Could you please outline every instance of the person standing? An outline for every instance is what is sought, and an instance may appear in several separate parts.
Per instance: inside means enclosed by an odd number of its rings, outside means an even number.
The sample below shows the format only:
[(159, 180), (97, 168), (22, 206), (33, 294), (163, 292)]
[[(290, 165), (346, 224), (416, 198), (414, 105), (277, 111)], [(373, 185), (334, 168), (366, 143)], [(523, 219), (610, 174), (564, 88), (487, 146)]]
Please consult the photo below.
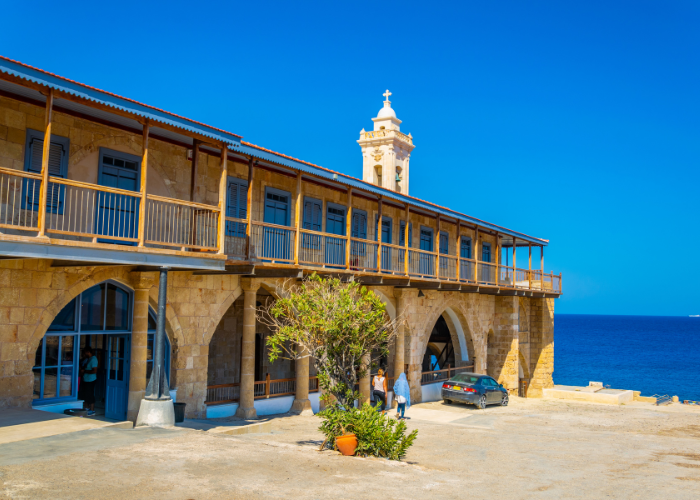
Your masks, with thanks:
[(381, 400), (380, 411), (384, 411), (386, 403), (387, 385), (387, 381), (383, 370), (379, 369), (377, 374), (373, 379), (373, 391), (376, 407), (378, 398)]
[(82, 379), (79, 386), (78, 398), (83, 400), (84, 404), (83, 408), (88, 410), (88, 415), (91, 416), (95, 415), (95, 388), (97, 375), (98, 361), (91, 348), (88, 346), (83, 349), (83, 359), (80, 372)]
[(399, 377), (396, 381), (393, 388), (394, 396), (397, 402), (397, 417), (399, 420), (405, 418), (405, 411), (406, 407), (410, 407), (410, 388), (405, 374), (401, 373)]

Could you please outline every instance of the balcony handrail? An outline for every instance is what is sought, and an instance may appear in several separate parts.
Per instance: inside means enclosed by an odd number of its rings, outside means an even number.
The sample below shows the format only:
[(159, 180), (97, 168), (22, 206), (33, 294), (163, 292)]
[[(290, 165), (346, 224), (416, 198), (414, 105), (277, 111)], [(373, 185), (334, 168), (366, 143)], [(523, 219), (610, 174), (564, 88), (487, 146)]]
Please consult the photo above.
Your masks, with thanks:
[(281, 225), (254, 220), (250, 222), (254, 225), (263, 227), (267, 227), (286, 230), (294, 232), (296, 232), (296, 227), (292, 226)]
[(248, 220), (243, 218), (232, 217), (230, 216), (226, 216), (225, 219), (226, 221), (235, 222), (246, 224), (248, 223)]
[(184, 200), (180, 200), (175, 198), (165, 197), (157, 195), (147, 194), (147, 199), (149, 200), (158, 201), (196, 208), (219, 212), (221, 209), (217, 206), (210, 205)]
[(41, 175), (38, 173), (29, 172), (5, 167), (0, 167), (0, 174), (6, 174), (11, 175), (38, 180), (41, 180)]
[(128, 196), (136, 198), (141, 198), (141, 194), (137, 191), (124, 190), (124, 189), (108, 187), (80, 181), (58, 177), (50, 176), (49, 181), (50, 184), (58, 184), (104, 192), (111, 194)]
[[(351, 242), (357, 242), (369, 244), (373, 244), (377, 245), (380, 243), (374, 240), (364, 239), (360, 238), (352, 237), (350, 239)], [(346, 236), (343, 238), (347, 238)]]
[[(433, 256), (433, 257), (438, 255), (438, 253), (433, 251), (430, 251), (419, 249), (409, 247), (408, 250), (414, 252)], [(441, 256), (442, 256), (446, 254), (441, 254)]]

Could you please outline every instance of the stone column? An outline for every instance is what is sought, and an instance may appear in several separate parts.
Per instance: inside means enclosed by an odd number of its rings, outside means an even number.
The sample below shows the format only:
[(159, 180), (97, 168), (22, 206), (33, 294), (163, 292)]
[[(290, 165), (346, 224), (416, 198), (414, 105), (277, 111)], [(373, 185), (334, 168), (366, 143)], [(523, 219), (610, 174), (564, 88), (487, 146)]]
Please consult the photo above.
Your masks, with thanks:
[(518, 313), (519, 309), (518, 297), (506, 297), (496, 296), (495, 301), (494, 346), (490, 349), (494, 356), (493, 373), (489, 373), (513, 395), (518, 395), (519, 373), (518, 369), (519, 357)]
[[(406, 307), (407, 291), (404, 289), (394, 289), (394, 295), (396, 299), (396, 316), (398, 321), (397, 328), (397, 334), (395, 339), (394, 358), (394, 369), (393, 376), (395, 382), (399, 377), (404, 372), (405, 368), (405, 327), (407, 319), (405, 313)], [(392, 406), (396, 408), (397, 404), (394, 397), (392, 400)], [(394, 390), (390, 386), (389, 390)]]
[(527, 391), (527, 397), (541, 397), (543, 389), (553, 387), (553, 381), (552, 377), (553, 371), (553, 323), (554, 299), (536, 298), (531, 298), (530, 347), (531, 366), (529, 367), (531, 378)]
[(154, 283), (154, 277), (140, 272), (134, 280), (134, 298), (133, 321), (131, 340), (131, 351), (128, 400), (127, 419), (135, 422), (137, 417), (141, 402), (145, 395), (147, 366), (147, 350), (149, 303), (149, 292)]
[(309, 358), (308, 351), (300, 349), (299, 353), (301, 357), (296, 360), (296, 392), (294, 401), (290, 412), (295, 414), (304, 415), (313, 415), (313, 411), (309, 399)]
[(371, 364), (371, 358), (370, 354), (366, 354), (363, 358), (363, 364), (367, 367), (365, 376), (360, 379), (359, 386), (360, 397), (359, 402), (360, 406), (366, 402), (370, 402), (371, 388), (371, 378), (370, 374)]
[(256, 323), (255, 312), (257, 291), (260, 285), (254, 279), (244, 278), (240, 280), (244, 293), (241, 364), (240, 397), (239, 406), (235, 416), (246, 419), (257, 419), (257, 414), (254, 405), (255, 359)]

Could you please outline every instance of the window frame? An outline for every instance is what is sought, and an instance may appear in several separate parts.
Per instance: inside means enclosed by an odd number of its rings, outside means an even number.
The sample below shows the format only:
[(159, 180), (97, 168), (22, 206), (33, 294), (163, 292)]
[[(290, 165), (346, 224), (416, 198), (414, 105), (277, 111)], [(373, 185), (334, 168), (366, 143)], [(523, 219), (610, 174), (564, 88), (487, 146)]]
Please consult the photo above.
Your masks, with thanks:
[[(85, 335), (112, 335), (127, 334), (131, 336), (133, 332), (133, 318), (134, 294), (132, 290), (113, 280), (105, 280), (83, 291), (68, 303), (64, 308), (73, 303), (74, 311), (74, 330), (50, 330), (50, 325), (41, 341), (42, 354), (41, 359), (41, 365), (33, 365), (31, 369), (33, 374), (35, 369), (39, 368), (41, 373), (40, 390), (41, 398), (32, 398), (32, 406), (39, 406), (61, 402), (76, 401), (78, 389), (77, 379), (80, 356), (80, 336)], [(103, 296), (106, 305), (107, 285), (111, 284), (128, 294), (129, 313), (127, 317), (128, 329), (112, 330), (106, 330), (107, 307), (103, 307), (102, 330), (83, 330), (81, 325), (80, 312), (82, 310), (83, 294), (93, 288), (105, 284)], [(46, 344), (44, 340), (47, 337), (60, 337), (62, 336), (72, 336), (74, 340), (72, 387), (70, 396), (60, 396), (52, 398), (43, 398), (45, 382), (46, 357)], [(60, 363), (62, 340), (59, 340), (59, 362), (58, 366), (59, 376), (61, 367), (66, 366)], [(74, 349), (78, 349), (77, 354)]]
[(354, 218), (355, 216), (364, 215), (365, 219), (365, 230), (364, 239), (359, 232), (355, 237), (354, 233), (354, 224), (351, 218), (351, 238), (361, 239), (367, 241), (368, 239), (367, 230), (368, 232), (368, 214), (366, 210), (359, 209), (353, 208), (352, 210), (351, 217)]
[[(491, 263), (493, 258), (492, 252), (491, 243), (487, 242), (482, 242), (481, 255), (481, 262)], [(489, 260), (484, 260), (484, 251), (488, 249)]]
[[(241, 208), (240, 195), (238, 205), (236, 208), (238, 214), (234, 216), (228, 215), (229, 211), (232, 207), (230, 202), (231, 200), (229, 186), (230, 188), (231, 183), (237, 183), (241, 187), (245, 187), (246, 191), (246, 198), (244, 206), (247, 219), (247, 213), (248, 209), (247, 204), (247, 195), (248, 183), (247, 179), (243, 179), (233, 176), (227, 176), (226, 203), (226, 209), (225, 213), (227, 217), (232, 217), (239, 218)], [(226, 237), (234, 237), (245, 238), (247, 234), (247, 223), (226, 221)]]
[[(343, 205), (331, 202), (326, 202), (324, 226), (324, 231), (328, 232), (327, 231), (328, 223), (328, 217), (329, 209), (342, 210), (343, 214), (344, 223), (342, 229), (342, 234), (337, 234), (337, 236), (341, 236), (345, 237), (347, 233), (347, 222), (348, 208)], [(332, 234), (336, 235), (336, 233), (327, 233)]]
[[(24, 151), (24, 172), (41, 173), (41, 164), (38, 170), (30, 170), (32, 157), (30, 147), (33, 140), (38, 140), (44, 141), (45, 133), (34, 129), (27, 128)], [(51, 134), (50, 139), (50, 143), (58, 144), (62, 146), (65, 153), (61, 160), (60, 171), (61, 178), (67, 179), (67, 174), (70, 152), (70, 138), (57, 135)], [(59, 199), (58, 206), (54, 208), (47, 206), (47, 213), (63, 215), (63, 202), (65, 198), (65, 186), (59, 185)], [(28, 210), (27, 195), (29, 188), (29, 182), (33, 179), (26, 179), (23, 183), (21, 206), (21, 210)], [(36, 203), (38, 208), (38, 199)]]
[[(391, 216), (386, 215), (382, 215), (382, 225), (379, 224), (379, 214), (375, 212), (375, 236), (376, 242), (389, 245), (393, 244), (393, 220)], [(381, 241), (381, 236), (383, 232), (383, 223), (389, 221), (389, 240), (391, 241), (385, 242)]]
[[(432, 252), (435, 250), (433, 250), (435, 246), (435, 233), (432, 227), (420, 225), (419, 242), (419, 244), (418, 249), (424, 251), (428, 252)], [(425, 250), (420, 247), (421, 239), (421, 238), (423, 231), (429, 232), (431, 236), (431, 249), (429, 250)]]
[(281, 196), (285, 196), (288, 198), (286, 224), (282, 224), (286, 227), (291, 227), (291, 221), (292, 201), (291, 192), (286, 191), (276, 188), (269, 186), (265, 186), (263, 204), (263, 221), (264, 223), (266, 208), (267, 198), (268, 194), (275, 194)]
[[(406, 220), (400, 220), (399, 229), (400, 232), (399, 237), (399, 246), (405, 247), (405, 240), (403, 244), (401, 242), (405, 235), (405, 230)], [(412, 222), (409, 221), (408, 242), (408, 248), (412, 248), (412, 241), (413, 237), (412, 230)]]
[[(471, 255), (472, 255), (473, 252), (472, 247), (472, 238), (468, 236), (461, 236), (460, 239), (460, 258), (465, 259), (472, 259)], [(465, 240), (468, 244), (469, 255), (465, 257), (462, 253), (464, 249), (464, 244)]]

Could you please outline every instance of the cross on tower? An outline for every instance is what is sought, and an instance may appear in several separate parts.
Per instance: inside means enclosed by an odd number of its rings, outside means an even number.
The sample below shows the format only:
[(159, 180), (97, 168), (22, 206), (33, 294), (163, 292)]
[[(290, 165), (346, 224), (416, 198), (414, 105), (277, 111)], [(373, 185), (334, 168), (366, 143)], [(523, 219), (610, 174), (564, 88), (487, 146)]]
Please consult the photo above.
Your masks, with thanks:
[(385, 102), (388, 102), (389, 100), (389, 96), (390, 96), (393, 94), (387, 89), (385, 93), (381, 95), (385, 96)]

